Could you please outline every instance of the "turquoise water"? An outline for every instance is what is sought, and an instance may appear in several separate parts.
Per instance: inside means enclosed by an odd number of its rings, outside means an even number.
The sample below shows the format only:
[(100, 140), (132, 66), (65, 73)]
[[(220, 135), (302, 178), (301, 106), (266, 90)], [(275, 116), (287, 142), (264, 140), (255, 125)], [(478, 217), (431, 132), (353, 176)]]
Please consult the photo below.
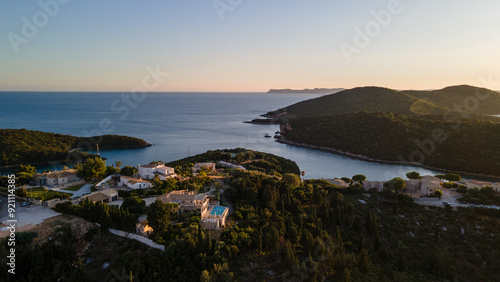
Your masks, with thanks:
[[(300, 101), (313, 98), (320, 95), (294, 94), (239, 93), (151, 93), (138, 102), (130, 98), (130, 93), (36, 92), (0, 92), (0, 128), (21, 128), (81, 136), (112, 134), (126, 135), (141, 138), (155, 145), (144, 149), (120, 150), (105, 150), (100, 153), (106, 158), (108, 165), (116, 161), (122, 161), (124, 165), (138, 166), (155, 160), (172, 161), (209, 150), (241, 147), (274, 154), (293, 160), (305, 171), (305, 178), (319, 178), (350, 177), (360, 173), (366, 175), (369, 180), (387, 180), (398, 176), (403, 178), (408, 171), (417, 171), (421, 174), (437, 174), (437, 172), (415, 167), (372, 163), (320, 151), (277, 143), (271, 138), (264, 138), (265, 133), (272, 135), (279, 129), (277, 125), (259, 125), (242, 123), (258, 117), (262, 114)], [(37, 167), (37, 169), (58, 169), (62, 165), (54, 164), (48, 167)], [(0, 172), (7, 173), (4, 168)]]
[(226, 207), (222, 206), (215, 206), (211, 212), (210, 214), (214, 216), (223, 215), (221, 214), (225, 211)]

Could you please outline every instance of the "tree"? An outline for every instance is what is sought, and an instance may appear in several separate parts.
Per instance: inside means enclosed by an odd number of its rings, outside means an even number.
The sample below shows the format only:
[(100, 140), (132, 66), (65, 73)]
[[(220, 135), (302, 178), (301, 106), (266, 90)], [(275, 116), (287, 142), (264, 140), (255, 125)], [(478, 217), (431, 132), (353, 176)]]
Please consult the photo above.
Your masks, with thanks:
[(340, 179), (344, 181), (348, 184), (349, 184), (353, 181), (349, 178), (347, 177), (343, 177)]
[(126, 176), (133, 176), (138, 170), (134, 167), (128, 166), (126, 166), (122, 168), (120, 174)]
[(361, 182), (366, 180), (366, 176), (361, 174), (356, 174), (358, 175), (354, 175), (352, 178), (352, 180), (356, 182), (361, 183)]
[(282, 181), (288, 185), (289, 187), (294, 188), (299, 186), (301, 182), (300, 178), (298, 175), (290, 173), (285, 173), (282, 178)]
[(437, 189), (434, 194), (440, 198), (438, 199), (441, 199), (443, 195), (443, 194), (442, 190), (438, 189)]
[(444, 180), (445, 179), (449, 181), (460, 181), (462, 179), (460, 175), (452, 173), (448, 173), (444, 176)]
[(105, 175), (108, 176), (113, 174), (119, 172), (119, 169), (111, 166), (107, 166), (106, 169)]
[(147, 219), (150, 227), (153, 228), (153, 238), (155, 238), (163, 233), (167, 230), (168, 225), (170, 221), (170, 214), (169, 207), (162, 202), (158, 199), (151, 204), (149, 210), (147, 214)]
[(407, 178), (410, 179), (420, 179), (421, 177), (419, 173), (414, 171), (412, 172), (408, 172), (406, 175)]
[(23, 172), (33, 175), (37, 173), (35, 167), (29, 165), (23, 166), (25, 165), (20, 165), (18, 169), (16, 170), (15, 171), (16, 174)]
[(146, 206), (146, 205), (145, 201), (136, 196), (132, 196), (124, 199), (123, 203), (121, 207), (124, 209), (128, 209), (129, 212), (135, 214), (143, 214), (145, 210)]
[(122, 163), (122, 161), (115, 161), (115, 163), (114, 163), (116, 168), (120, 169), (119, 168), (121, 167)]
[(91, 158), (87, 159), (84, 163), (78, 166), (77, 167), (77, 176), (81, 178), (85, 178), (87, 180), (99, 178), (103, 176), (106, 172), (106, 168), (105, 163), (101, 158), (97, 157), (93, 158)]
[(384, 187), (388, 188), (396, 192), (397, 192), (405, 188), (405, 186), (406, 182), (401, 178), (397, 177), (393, 179), (385, 183), (384, 182)]

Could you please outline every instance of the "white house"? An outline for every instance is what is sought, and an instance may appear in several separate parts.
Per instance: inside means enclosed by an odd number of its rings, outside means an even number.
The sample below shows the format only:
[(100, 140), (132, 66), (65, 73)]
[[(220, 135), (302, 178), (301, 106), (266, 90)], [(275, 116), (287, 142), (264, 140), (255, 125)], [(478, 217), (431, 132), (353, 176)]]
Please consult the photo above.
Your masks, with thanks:
[(156, 175), (158, 175), (160, 180), (165, 180), (168, 178), (173, 178), (177, 176), (175, 172), (174, 168), (168, 167), (166, 166), (162, 163), (158, 163), (156, 164), (138, 165), (138, 168), (139, 174), (142, 178), (147, 179), (151, 179), (155, 178)]
[(152, 187), (152, 184), (148, 181), (140, 179), (124, 176), (120, 176), (120, 180), (118, 184), (120, 186), (125, 186), (131, 189), (147, 189)]
[(422, 182), (420, 191), (420, 195), (422, 196), (431, 194), (437, 190), (437, 189), (441, 189), (441, 181), (438, 177), (430, 176), (426, 175), (428, 176), (422, 176), (421, 179)]

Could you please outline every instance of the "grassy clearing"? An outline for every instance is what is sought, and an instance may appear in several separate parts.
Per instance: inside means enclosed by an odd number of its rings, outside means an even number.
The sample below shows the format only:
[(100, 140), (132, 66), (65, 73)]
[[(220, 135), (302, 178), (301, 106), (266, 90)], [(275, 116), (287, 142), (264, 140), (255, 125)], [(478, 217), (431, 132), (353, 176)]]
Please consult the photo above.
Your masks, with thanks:
[(81, 189), (85, 184), (80, 184), (82, 185), (77, 185), (66, 188), (63, 190), (72, 191), (77, 191)]

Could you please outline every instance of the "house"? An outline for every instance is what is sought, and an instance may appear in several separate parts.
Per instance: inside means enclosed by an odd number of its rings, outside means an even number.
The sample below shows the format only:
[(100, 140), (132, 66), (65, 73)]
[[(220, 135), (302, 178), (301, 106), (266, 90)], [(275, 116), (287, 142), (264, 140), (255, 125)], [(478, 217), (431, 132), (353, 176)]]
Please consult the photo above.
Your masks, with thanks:
[(381, 192), (383, 191), (385, 182), (383, 181), (362, 181), (362, 182), (364, 189), (365, 190), (367, 191), (371, 189), (375, 189), (379, 192)]
[(421, 178), (421, 182), (420, 195), (423, 196), (427, 196), (432, 193), (439, 189), (441, 189), (441, 181), (439, 178), (432, 176), (426, 175), (428, 176), (422, 176)]
[(73, 204), (78, 204), (88, 199), (92, 202), (109, 203), (117, 200), (118, 198), (118, 193), (116, 190), (112, 189), (104, 189), (106, 190), (96, 191), (89, 194), (85, 195), (73, 202)]
[(152, 188), (152, 184), (148, 181), (131, 177), (125, 176), (120, 176), (120, 180), (118, 184), (120, 186), (125, 186), (131, 189), (145, 189)]
[(226, 207), (222, 206), (214, 206), (205, 217), (202, 217), (200, 221), (202, 228), (207, 229), (214, 230), (218, 230), (221, 228), (225, 227), (226, 218), (227, 218), (229, 211), (230, 210)]
[(208, 170), (210, 172), (212, 172), (216, 170), (216, 164), (214, 163), (209, 162), (207, 163), (197, 163), (193, 166), (192, 171), (194, 172), (198, 172), (202, 170), (204, 168)]
[(414, 194), (419, 194), (421, 189), (422, 184), (422, 180), (420, 179), (410, 179), (412, 180), (407, 180), (406, 183), (405, 188), (407, 192), (413, 195)]
[(177, 176), (175, 172), (174, 168), (168, 167), (166, 166), (162, 163), (158, 163), (156, 164), (138, 165), (138, 172), (141, 178), (147, 179), (151, 179), (155, 178), (156, 175), (158, 175), (160, 180), (165, 180), (168, 178), (173, 178)]
[(150, 235), (153, 231), (153, 227), (152, 229), (148, 224), (147, 220), (143, 220), (145, 221), (141, 221), (136, 224), (136, 233), (142, 236), (146, 236)]
[(202, 216), (207, 212), (209, 203), (209, 199), (207, 195), (203, 194), (196, 194), (195, 192), (186, 190), (182, 190), (178, 191), (173, 191), (167, 194), (160, 196), (159, 199), (164, 203), (177, 203), (179, 206), (179, 212), (188, 211), (195, 211), (193, 210), (199, 211)]
[(34, 175), (34, 179), (37, 185), (43, 186), (46, 185), (52, 186), (61, 185), (67, 185), (65, 184), (76, 182), (80, 180), (76, 175), (76, 169), (67, 169), (65, 170), (57, 171), (39, 174)]

